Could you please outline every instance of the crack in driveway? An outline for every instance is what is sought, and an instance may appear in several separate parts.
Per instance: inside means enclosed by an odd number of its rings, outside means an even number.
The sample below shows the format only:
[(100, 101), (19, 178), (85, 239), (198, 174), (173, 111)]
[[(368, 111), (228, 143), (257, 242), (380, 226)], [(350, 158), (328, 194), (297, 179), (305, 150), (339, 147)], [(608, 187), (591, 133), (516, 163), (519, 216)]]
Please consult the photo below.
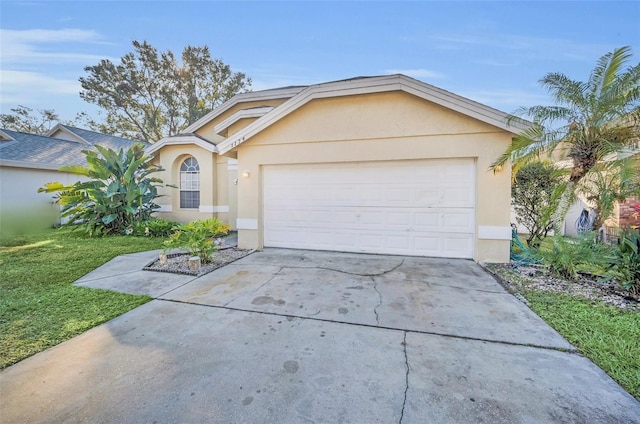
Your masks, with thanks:
[(382, 295), (378, 290), (377, 286), (377, 282), (374, 277), (370, 277), (374, 284), (373, 287), (375, 291), (378, 295), (379, 301), (377, 305), (376, 305), (374, 309), (374, 313), (376, 318), (376, 323), (378, 326), (380, 325), (378, 312), (377, 310), (382, 304)]
[(287, 265), (282, 268), (301, 269), (317, 269), (333, 271), (349, 275), (359, 276), (366, 277), (370, 277), (381, 276), (392, 272), (404, 264), (404, 259), (402, 259), (399, 264), (396, 265), (390, 269), (386, 270), (376, 273), (363, 273), (351, 272), (333, 268), (320, 266), (307, 266), (309, 267)]
[(404, 331), (404, 337), (402, 342), (404, 354), (406, 371), (405, 378), (405, 387), (403, 400), (401, 413), (399, 423), (402, 424), (404, 416), (405, 408), (407, 399), (407, 395), (409, 387), (409, 375), (410, 369), (408, 360), (407, 349), (407, 331)]

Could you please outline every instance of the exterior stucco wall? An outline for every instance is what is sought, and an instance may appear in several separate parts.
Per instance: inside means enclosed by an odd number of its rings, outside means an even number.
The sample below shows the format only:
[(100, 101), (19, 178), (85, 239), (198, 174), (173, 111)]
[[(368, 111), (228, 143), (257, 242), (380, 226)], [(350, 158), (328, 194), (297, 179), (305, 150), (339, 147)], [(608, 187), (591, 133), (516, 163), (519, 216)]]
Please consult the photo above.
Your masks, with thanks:
[[(215, 217), (213, 212), (201, 212), (204, 206), (214, 206), (215, 188), (213, 184), (213, 177), (215, 173), (215, 155), (197, 146), (189, 145), (190, 146), (182, 145), (178, 146), (166, 146), (161, 149), (158, 156), (158, 164), (166, 170), (156, 175), (167, 184), (174, 184), (177, 188), (165, 188), (160, 191), (164, 197), (159, 198), (157, 202), (162, 208), (156, 215), (164, 218), (181, 222), (186, 222), (194, 220)], [(180, 178), (179, 173), (181, 164), (189, 157), (194, 157), (198, 162), (200, 169), (200, 209), (180, 209)]]
[[(507, 170), (495, 174), (488, 171), (489, 164), (503, 152), (512, 139), (510, 133), (428, 102), (403, 92), (393, 92), (316, 100), (310, 102), (238, 147), (238, 216), (239, 246), (243, 248), (263, 248), (262, 231), (262, 165), (405, 160), (458, 157), (475, 159), (476, 164), (476, 226), (475, 261), (508, 262), (510, 233), (510, 176)], [(247, 169), (251, 175), (247, 178), (240, 175)]]
[[(236, 170), (235, 161), (232, 167), (228, 165), (229, 159), (208, 151), (196, 145), (172, 145), (164, 147), (156, 153), (155, 163), (163, 167), (166, 170), (156, 175), (167, 184), (173, 184), (179, 188), (166, 187), (160, 190), (161, 197), (156, 201), (162, 208), (156, 215), (163, 218), (180, 222), (185, 222), (210, 218), (217, 218), (231, 225), (235, 229), (236, 216), (235, 191), (234, 179), (236, 178)], [(181, 164), (189, 157), (193, 157), (198, 161), (200, 168), (200, 207), (196, 209), (180, 209), (179, 173)]]
[(52, 227), (60, 223), (60, 207), (54, 203), (54, 194), (38, 193), (37, 190), (49, 182), (59, 182), (65, 184), (72, 184), (82, 178), (77, 176), (52, 170), (0, 166), (0, 233), (5, 234), (27, 232)]

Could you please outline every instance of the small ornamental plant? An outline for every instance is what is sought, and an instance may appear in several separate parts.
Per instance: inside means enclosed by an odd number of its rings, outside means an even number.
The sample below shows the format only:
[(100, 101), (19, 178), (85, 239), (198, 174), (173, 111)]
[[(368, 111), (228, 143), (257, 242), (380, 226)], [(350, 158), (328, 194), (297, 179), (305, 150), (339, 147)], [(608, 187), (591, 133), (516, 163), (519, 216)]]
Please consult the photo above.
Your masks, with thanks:
[(205, 220), (193, 221), (187, 224), (182, 225), (176, 228), (170, 236), (168, 240), (164, 242), (165, 251), (174, 248), (179, 248), (188, 252), (193, 256), (199, 256), (202, 263), (206, 263), (211, 262), (212, 256), (218, 249), (217, 238), (228, 234), (230, 227), (226, 224), (217, 219), (207, 219)]

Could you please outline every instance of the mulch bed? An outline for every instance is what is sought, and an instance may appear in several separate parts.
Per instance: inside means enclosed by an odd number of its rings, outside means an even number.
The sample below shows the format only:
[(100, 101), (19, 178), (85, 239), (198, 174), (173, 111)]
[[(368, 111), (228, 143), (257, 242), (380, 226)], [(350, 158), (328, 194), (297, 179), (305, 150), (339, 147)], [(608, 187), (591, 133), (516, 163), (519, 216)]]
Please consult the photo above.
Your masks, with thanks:
[(189, 267), (188, 260), (191, 255), (187, 253), (177, 253), (167, 255), (168, 263), (165, 265), (160, 264), (159, 258), (154, 260), (145, 266), (142, 270), (149, 271), (172, 273), (197, 276), (201, 276), (206, 274), (255, 252), (255, 250), (245, 250), (232, 247), (228, 247), (220, 250), (213, 254), (211, 262), (203, 263), (199, 271), (192, 271)]
[(596, 278), (586, 275), (581, 275), (578, 280), (574, 281), (563, 279), (553, 274), (546, 267), (535, 265), (491, 264), (486, 267), (495, 275), (497, 275), (507, 290), (515, 294), (528, 291), (537, 291), (566, 294), (603, 302), (621, 309), (635, 311), (640, 311), (640, 296), (634, 294), (614, 282), (601, 282)]

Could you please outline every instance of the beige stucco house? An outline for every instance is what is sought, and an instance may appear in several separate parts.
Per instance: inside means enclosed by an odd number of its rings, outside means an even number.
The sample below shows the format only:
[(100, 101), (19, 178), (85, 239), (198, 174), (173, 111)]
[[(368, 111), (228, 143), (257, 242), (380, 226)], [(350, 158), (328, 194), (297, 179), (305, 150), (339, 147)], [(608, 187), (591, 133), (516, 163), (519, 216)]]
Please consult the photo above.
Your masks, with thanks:
[(469, 258), (479, 261), (508, 261), (510, 237), (510, 171), (494, 173), (488, 170), (491, 162), (506, 149), (514, 134), (524, 128), (522, 123), (507, 125), (505, 113), (403, 75), (358, 78), (315, 85), (290, 87), (239, 94), (194, 123), (179, 136), (164, 138), (147, 150), (165, 170), (163, 180), (179, 185), (179, 189), (168, 189), (158, 203), (162, 203), (161, 216), (182, 221), (218, 216), (238, 231), (239, 248), (276, 247), (442, 257)]

